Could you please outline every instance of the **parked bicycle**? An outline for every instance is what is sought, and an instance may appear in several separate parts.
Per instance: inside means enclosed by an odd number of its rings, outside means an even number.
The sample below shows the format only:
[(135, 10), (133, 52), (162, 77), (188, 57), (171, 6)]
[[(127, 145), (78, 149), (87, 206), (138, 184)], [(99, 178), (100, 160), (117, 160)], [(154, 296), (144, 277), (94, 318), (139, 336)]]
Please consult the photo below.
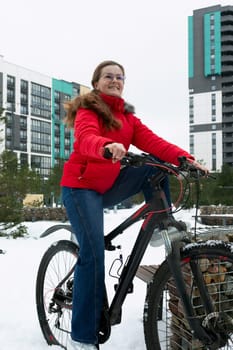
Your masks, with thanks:
[[(129, 257), (123, 265), (115, 291), (114, 296), (109, 306), (107, 292), (102, 315), (101, 326), (99, 332), (99, 345), (104, 343), (110, 338), (111, 326), (121, 323), (122, 307), (128, 293), (133, 292), (133, 281), (148, 245), (153, 235), (157, 234), (162, 237), (165, 246), (166, 258), (157, 270), (148, 286), (145, 300), (143, 321), (146, 346), (147, 350), (180, 349), (233, 349), (233, 246), (228, 242), (213, 240), (198, 240), (196, 234), (192, 235), (188, 232), (184, 223), (175, 220), (171, 213), (160, 183), (167, 175), (174, 175), (180, 185), (179, 204), (187, 200), (190, 187), (190, 182), (194, 179), (198, 189), (200, 177), (206, 175), (187, 162), (185, 158), (181, 158), (179, 167), (160, 162), (150, 155), (129, 153), (122, 159), (122, 165), (139, 167), (146, 164), (157, 167), (160, 171), (150, 179), (154, 189), (154, 196), (149, 202), (144, 204), (122, 223), (105, 236), (105, 250), (112, 251), (120, 248), (112, 243), (114, 239), (139, 220), (143, 221)], [(70, 330), (72, 303), (73, 273), (79, 252), (79, 247), (70, 225), (61, 224), (53, 226), (44, 232), (40, 237), (44, 237), (60, 229), (67, 229), (71, 234), (71, 240), (61, 240), (52, 244), (44, 254), (39, 267), (36, 286), (36, 302), (39, 321), (44, 337), (49, 345), (59, 345), (65, 350)]]

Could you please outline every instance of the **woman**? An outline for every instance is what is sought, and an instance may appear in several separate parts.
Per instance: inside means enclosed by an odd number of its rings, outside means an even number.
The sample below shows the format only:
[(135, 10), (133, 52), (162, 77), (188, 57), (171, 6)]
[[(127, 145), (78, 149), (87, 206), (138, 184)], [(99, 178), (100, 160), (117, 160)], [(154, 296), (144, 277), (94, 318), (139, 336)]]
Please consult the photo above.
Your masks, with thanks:
[[(74, 280), (71, 340), (68, 345), (68, 349), (80, 350), (82, 349), (93, 350), (98, 348), (98, 330), (103, 302), (104, 288), (104, 244), (103, 221), (103, 208), (114, 205), (135, 194), (142, 191), (147, 202), (151, 197), (151, 191), (149, 179), (156, 170), (148, 166), (137, 168), (129, 167), (121, 169), (120, 161), (132, 144), (142, 151), (150, 153), (164, 161), (179, 165), (178, 156), (186, 156), (192, 163), (194, 159), (189, 153), (157, 136), (134, 115), (134, 108), (123, 101), (122, 96), (125, 80), (125, 72), (122, 65), (113, 61), (104, 61), (98, 65), (94, 72), (92, 80), (93, 91), (78, 97), (64, 105), (67, 113), (65, 121), (68, 126), (74, 128), (74, 149), (69, 159), (65, 164), (61, 182), (63, 199), (69, 219), (80, 245), (79, 258), (75, 273)], [(112, 160), (108, 160), (103, 157), (103, 153), (105, 146), (112, 154)], [(164, 186), (168, 201), (170, 201), (167, 182)], [(206, 171), (199, 163), (195, 165)]]

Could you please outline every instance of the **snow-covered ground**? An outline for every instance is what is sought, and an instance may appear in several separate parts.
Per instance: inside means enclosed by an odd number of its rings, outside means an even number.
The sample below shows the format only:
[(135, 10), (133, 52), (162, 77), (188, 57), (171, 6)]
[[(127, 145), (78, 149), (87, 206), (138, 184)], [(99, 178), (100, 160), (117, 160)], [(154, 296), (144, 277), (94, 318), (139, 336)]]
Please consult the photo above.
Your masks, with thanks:
[[(28, 238), (15, 240), (11, 239), (0, 238), (0, 249), (6, 250), (6, 254), (0, 256), (0, 350), (31, 350), (62, 349), (56, 346), (49, 347), (45, 341), (41, 332), (37, 318), (35, 298), (35, 283), (39, 264), (42, 256), (51, 243), (60, 239), (69, 238), (67, 231), (62, 230), (49, 236), (44, 238), (40, 238), (41, 233), (47, 228), (59, 222), (48, 221), (38, 222), (26, 222), (25, 224), (28, 228), (29, 234)], [(101, 346), (101, 350), (146, 350), (144, 341), (142, 315), (146, 289), (146, 284), (137, 278), (134, 279), (134, 293), (127, 296), (123, 309), (122, 323), (113, 327), (110, 339), (105, 344)], [(114, 242), (122, 245), (122, 251), (125, 262), (135, 240), (138, 229), (141, 223), (139, 222), (127, 230), (124, 234), (119, 236)], [(105, 223), (106, 233), (130, 215), (135, 209), (125, 209), (105, 214)], [(148, 247), (144, 258), (143, 263), (147, 264), (151, 263), (155, 264), (161, 262), (164, 256), (164, 251), (162, 247), (158, 248)], [(116, 280), (108, 276), (108, 268), (114, 259), (118, 257), (119, 252), (116, 251), (112, 252), (106, 252), (106, 282), (110, 299), (113, 292), (113, 286)], [(176, 214), (176, 218), (189, 222), (193, 225), (193, 210), (188, 210)]]

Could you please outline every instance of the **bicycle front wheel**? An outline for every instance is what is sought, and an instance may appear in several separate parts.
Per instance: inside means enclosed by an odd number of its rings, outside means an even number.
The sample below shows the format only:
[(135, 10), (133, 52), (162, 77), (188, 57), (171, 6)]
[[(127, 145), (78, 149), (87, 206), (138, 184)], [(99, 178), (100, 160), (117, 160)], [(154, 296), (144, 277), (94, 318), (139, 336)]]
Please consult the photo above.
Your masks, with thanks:
[(36, 301), (38, 317), (42, 332), (46, 340), (49, 345), (59, 345), (65, 349), (66, 349), (67, 339), (70, 333), (71, 321), (72, 300), (73, 280), (73, 274), (77, 259), (78, 249), (77, 245), (70, 241), (62, 240), (51, 245), (42, 258), (37, 275), (36, 286)]
[[(181, 253), (181, 268), (190, 300), (193, 306), (195, 315), (198, 317), (202, 325), (216, 334), (221, 336), (221, 341), (216, 345), (215, 349), (233, 349), (233, 259), (232, 246), (228, 243), (224, 243), (220, 241), (208, 241), (206, 242), (194, 243), (186, 246)], [(183, 309), (182, 302), (177, 290), (167, 262), (166, 260), (158, 269), (151, 283), (149, 284), (144, 309), (144, 331), (147, 350), (163, 350), (167, 349), (176, 350), (191, 350), (210, 349), (200, 341), (194, 338), (191, 331)], [(214, 306), (214, 312), (207, 314), (203, 306), (201, 295), (198, 289), (191, 271), (190, 263), (199, 264), (204, 282)]]

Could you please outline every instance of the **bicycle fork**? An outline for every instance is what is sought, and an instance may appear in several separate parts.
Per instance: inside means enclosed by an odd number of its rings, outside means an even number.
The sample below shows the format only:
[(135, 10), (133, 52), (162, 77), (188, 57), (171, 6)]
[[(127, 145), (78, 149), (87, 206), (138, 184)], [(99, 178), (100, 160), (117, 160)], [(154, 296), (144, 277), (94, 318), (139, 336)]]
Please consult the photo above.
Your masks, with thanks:
[[(219, 335), (205, 329), (202, 325), (200, 319), (196, 317), (190, 298), (186, 290), (186, 286), (183, 275), (181, 270), (180, 257), (180, 241), (169, 242), (167, 245), (165, 239), (165, 246), (167, 254), (167, 260), (171, 271), (174, 278), (175, 284), (181, 298), (183, 305), (184, 311), (192, 333), (194, 336), (196, 338), (203, 342), (210, 350), (218, 349), (219, 340)], [(210, 299), (200, 268), (198, 264), (194, 262), (190, 262), (190, 266), (196, 283), (199, 289), (201, 298), (203, 303), (203, 306), (208, 314), (215, 312), (213, 304)]]

